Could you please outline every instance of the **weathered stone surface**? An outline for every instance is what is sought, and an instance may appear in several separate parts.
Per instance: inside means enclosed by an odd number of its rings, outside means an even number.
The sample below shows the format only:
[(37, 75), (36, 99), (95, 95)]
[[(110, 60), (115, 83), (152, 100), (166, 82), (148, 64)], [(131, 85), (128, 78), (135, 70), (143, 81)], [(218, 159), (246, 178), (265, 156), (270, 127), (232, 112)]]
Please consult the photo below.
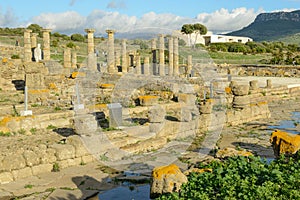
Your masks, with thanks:
[(32, 169), (29, 167), (24, 168), (19, 170), (16, 170), (12, 171), (12, 174), (15, 180), (16, 180), (32, 176)]
[(233, 107), (236, 108), (242, 108), (246, 107), (250, 105), (250, 98), (247, 96), (234, 96), (233, 101)]
[(166, 112), (164, 108), (162, 106), (158, 105), (151, 107), (149, 110), (148, 116), (150, 124), (151, 123), (160, 123), (164, 121), (165, 120), (165, 116)]
[(42, 165), (33, 166), (32, 169), (32, 174), (34, 175), (43, 174), (41, 173), (51, 172), (53, 168), (53, 164), (40, 164)]
[(241, 96), (248, 95), (249, 91), (249, 86), (247, 85), (234, 85), (232, 88), (232, 90), (233, 94), (237, 96)]
[(182, 184), (187, 182), (188, 181), (186, 176), (182, 173), (178, 166), (174, 164), (170, 164), (172, 165), (157, 167), (153, 169), (152, 174), (153, 179), (152, 181), (150, 194), (150, 198), (156, 198), (160, 195), (166, 193), (178, 192), (179, 191)]
[(41, 164), (54, 163), (57, 159), (55, 155), (55, 151), (56, 153), (55, 149), (48, 148), (47, 150), (43, 151), (40, 152), (40, 156)]
[(13, 177), (12, 173), (8, 172), (2, 172), (4, 173), (0, 173), (0, 183), (2, 184), (9, 183), (9, 182), (13, 181)]
[(277, 157), (281, 154), (290, 155), (295, 154), (300, 148), (300, 136), (298, 135), (289, 134), (289, 133), (278, 130), (277, 130), (272, 133), (270, 140), (271, 143), (274, 151), (274, 155)]
[(75, 156), (76, 158), (86, 155), (88, 155), (88, 152), (79, 136), (75, 135), (73, 136), (71, 136), (67, 138), (66, 143), (71, 145), (75, 147)]
[(40, 157), (34, 152), (30, 150), (26, 150), (23, 154), (23, 155), (25, 159), (27, 167), (28, 166), (38, 165), (40, 162)]
[(3, 159), (2, 164), (3, 168), (9, 171), (13, 170), (20, 169), (24, 168), (26, 165), (25, 159), (24, 159), (23, 155), (21, 155), (16, 153), (12, 153), (8, 155)]
[(148, 95), (146, 96), (139, 96), (139, 100), (141, 105), (144, 106), (150, 106), (158, 104), (158, 98), (159, 100), (158, 96), (152, 96)]
[(187, 103), (185, 104), (191, 105), (195, 105), (196, 97), (194, 94), (190, 94), (180, 93), (178, 95), (178, 102)]
[(223, 158), (235, 156), (253, 156), (253, 154), (252, 153), (245, 150), (237, 150), (233, 148), (228, 147), (218, 151), (216, 155), (217, 158)]
[(56, 155), (58, 161), (64, 160), (72, 158), (76, 157), (75, 156), (75, 149), (72, 145), (64, 144), (55, 144), (50, 147), (56, 150), (55, 156)]

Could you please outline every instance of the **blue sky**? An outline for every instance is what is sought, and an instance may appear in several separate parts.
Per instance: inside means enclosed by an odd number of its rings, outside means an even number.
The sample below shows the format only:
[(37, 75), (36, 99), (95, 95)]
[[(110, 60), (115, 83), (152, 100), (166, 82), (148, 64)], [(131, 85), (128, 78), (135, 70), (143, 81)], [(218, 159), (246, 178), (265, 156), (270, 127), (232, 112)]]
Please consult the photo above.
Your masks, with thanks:
[(66, 33), (79, 32), (88, 27), (95, 28), (97, 33), (103, 33), (108, 28), (116, 29), (120, 32), (126, 32), (145, 28), (146, 27), (166, 29), (180, 29), (181, 25), (185, 23), (190, 23), (199, 22), (207, 26), (211, 31), (218, 32), (227, 32), (239, 29), (250, 24), (260, 12), (270, 12), (283, 10), (288, 11), (300, 9), (300, 0), (212, 0), (208, 1), (194, 0), (96, 0), (53, 0), (49, 1), (25, 0), (0, 0), (0, 27), (17, 27), (21, 26), (25, 27), (32, 23), (36, 23), (44, 27), (51, 28), (55, 31)]

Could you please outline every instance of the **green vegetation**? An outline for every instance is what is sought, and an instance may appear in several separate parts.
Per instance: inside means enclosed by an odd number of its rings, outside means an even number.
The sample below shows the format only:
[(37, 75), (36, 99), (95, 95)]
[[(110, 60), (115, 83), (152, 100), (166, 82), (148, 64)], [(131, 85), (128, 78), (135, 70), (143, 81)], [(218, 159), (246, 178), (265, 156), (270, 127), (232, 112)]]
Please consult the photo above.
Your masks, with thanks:
[(165, 200), (168, 199), (217, 199), (242, 199), (246, 200), (267, 199), (280, 199), (284, 200), (293, 199), (300, 199), (300, 194), (299, 190), (300, 186), (300, 160), (297, 158), (287, 158), (283, 157), (268, 164), (259, 157), (233, 157), (223, 161), (214, 161), (207, 165), (199, 164), (198, 168), (211, 168), (213, 172), (195, 173), (191, 173), (188, 178), (188, 183), (183, 185), (179, 194), (178, 193), (166, 194), (157, 199)]
[(58, 163), (54, 163), (53, 166), (52, 171), (55, 172), (59, 172), (60, 171), (60, 167)]
[(35, 186), (31, 184), (28, 184), (24, 186), (24, 188), (31, 189)]
[(6, 136), (7, 137), (13, 135), (11, 132), (6, 132), (0, 131), (0, 136)]
[(48, 125), (46, 129), (51, 130), (58, 128), (57, 127), (51, 124), (49, 125)]

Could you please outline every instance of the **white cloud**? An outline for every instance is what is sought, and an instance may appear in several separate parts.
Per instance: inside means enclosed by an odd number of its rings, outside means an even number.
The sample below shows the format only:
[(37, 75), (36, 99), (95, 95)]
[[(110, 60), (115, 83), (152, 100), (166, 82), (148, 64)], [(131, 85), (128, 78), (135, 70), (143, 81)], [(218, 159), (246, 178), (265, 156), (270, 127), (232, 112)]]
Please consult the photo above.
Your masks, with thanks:
[(80, 29), (84, 29), (86, 23), (86, 19), (85, 17), (80, 15), (76, 12), (72, 11), (67, 11), (69, 12), (59, 13), (44, 13), (38, 16), (32, 18), (30, 22), (28, 22), (27, 26), (32, 23), (41, 25), (42, 27), (47, 28), (53, 29), (55, 31), (67, 33), (77, 32), (81, 32), (82, 30)]
[(84, 33), (84, 29), (89, 28), (93, 28), (96, 30), (96, 34), (106, 34), (104, 30), (113, 29), (120, 33), (130, 32), (131, 33), (149, 32), (153, 33), (162, 33), (166, 32), (169, 33), (173, 30), (180, 30), (183, 24), (192, 23), (201, 23), (207, 26), (208, 30), (216, 33), (227, 32), (237, 30), (242, 28), (253, 22), (255, 18), (262, 10), (256, 11), (252, 9), (238, 8), (230, 11), (223, 8), (212, 13), (203, 13), (199, 14), (194, 18), (188, 18), (166, 13), (162, 14), (158, 14), (154, 12), (145, 13), (144, 15), (139, 18), (135, 16), (130, 16), (116, 12), (111, 12), (100, 10), (94, 10), (87, 16), (83, 16), (74, 11), (69, 11), (61, 13), (44, 13), (32, 18), (26, 25), (33, 23), (39, 24), (43, 27), (53, 29), (54, 32), (59, 32), (67, 34), (78, 33)]
[(226, 9), (222, 8), (212, 13), (203, 13), (199, 14), (196, 18), (198, 19), (200, 23), (204, 24), (208, 29), (213, 31), (214, 32), (228, 32), (241, 29), (242, 28), (248, 25), (252, 22), (253, 22), (257, 15), (263, 11), (261, 10), (256, 11), (253, 9), (249, 9), (242, 7), (241, 8), (237, 8), (230, 11)]
[(7, 10), (3, 12), (0, 6), (0, 26), (3, 27), (11, 27), (16, 25), (18, 20), (18, 19), (14, 13), (12, 9), (8, 8)]

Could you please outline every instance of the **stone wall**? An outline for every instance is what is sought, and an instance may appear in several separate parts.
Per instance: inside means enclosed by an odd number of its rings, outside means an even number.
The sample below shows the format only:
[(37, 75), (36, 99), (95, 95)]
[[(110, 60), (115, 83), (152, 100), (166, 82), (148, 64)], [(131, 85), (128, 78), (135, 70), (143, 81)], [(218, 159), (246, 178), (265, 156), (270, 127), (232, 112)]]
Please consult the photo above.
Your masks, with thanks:
[(218, 65), (218, 71), (222, 73), (228, 73), (233, 75), (246, 76), (255, 76), (274, 77), (300, 77), (300, 68), (297, 66), (282, 66), (262, 65)]
[(12, 55), (17, 55), (21, 58), (23, 55), (23, 47), (17, 46), (0, 46), (0, 57), (3, 58), (11, 58)]
[(30, 176), (53, 171), (65, 168), (90, 162), (92, 162), (94, 159), (85, 148), (80, 140), (79, 136), (69, 136), (64, 143), (48, 144), (36, 144), (29, 147), (17, 150), (17, 152), (13, 152), (3, 155), (2, 153), (0, 156), (0, 184), (7, 183), (19, 179), (25, 178)]

